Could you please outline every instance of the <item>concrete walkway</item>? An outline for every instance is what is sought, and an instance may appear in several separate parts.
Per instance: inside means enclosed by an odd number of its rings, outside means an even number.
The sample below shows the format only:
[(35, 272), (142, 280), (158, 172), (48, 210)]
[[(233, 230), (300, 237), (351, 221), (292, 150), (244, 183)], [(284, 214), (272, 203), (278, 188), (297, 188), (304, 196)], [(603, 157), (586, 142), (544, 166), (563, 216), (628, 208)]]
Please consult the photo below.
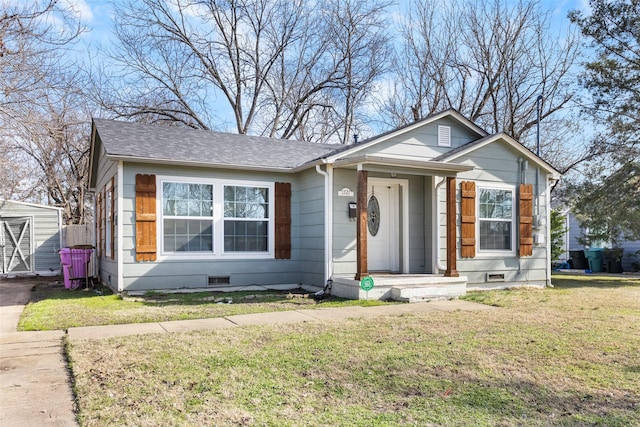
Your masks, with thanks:
[(236, 315), (218, 318), (172, 321), (149, 323), (80, 327), (68, 329), (68, 338), (72, 340), (101, 339), (122, 336), (157, 333), (161, 334), (210, 329), (220, 329), (256, 325), (270, 325), (319, 321), (335, 321), (359, 318), (372, 318), (388, 315), (397, 315), (415, 313), (424, 313), (461, 310), (465, 311), (494, 309), (495, 307), (460, 300), (445, 300), (428, 302), (367, 307), (359, 307), (323, 308), (276, 312)]
[(24, 307), (29, 300), (31, 289), (34, 283), (28, 280), (8, 280), (0, 279), (0, 426), (77, 426), (74, 408), (74, 401), (71, 389), (66, 360), (63, 355), (62, 342), (64, 331), (16, 332), (19, 319)]
[[(8, 281), (0, 279), (0, 426), (77, 426), (69, 376), (62, 346), (65, 331), (25, 332), (16, 332), (16, 327), (22, 311), (29, 298), (32, 283), (24, 280)], [(230, 328), (254, 325), (264, 325), (324, 321), (336, 321), (354, 318), (374, 318), (379, 316), (452, 311), (491, 310), (490, 306), (458, 300), (368, 307), (323, 308), (230, 316), (219, 318), (134, 324), (70, 328), (67, 332), (68, 340), (103, 339), (120, 336), (158, 333), (163, 334), (197, 330)]]

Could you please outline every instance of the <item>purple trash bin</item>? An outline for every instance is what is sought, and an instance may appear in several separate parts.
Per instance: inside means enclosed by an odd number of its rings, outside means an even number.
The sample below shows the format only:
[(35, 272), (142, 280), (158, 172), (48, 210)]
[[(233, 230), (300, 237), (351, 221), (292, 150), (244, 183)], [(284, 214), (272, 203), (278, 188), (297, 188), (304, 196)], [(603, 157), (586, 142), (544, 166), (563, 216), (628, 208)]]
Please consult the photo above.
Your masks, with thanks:
[(65, 288), (70, 289), (75, 289), (81, 285), (83, 280), (88, 287), (87, 266), (90, 261), (93, 248), (86, 248), (62, 248), (59, 252), (63, 269), (63, 275)]
[(71, 249), (69, 248), (63, 248), (59, 250), (59, 254), (61, 259), (61, 263), (64, 265), (71, 265)]

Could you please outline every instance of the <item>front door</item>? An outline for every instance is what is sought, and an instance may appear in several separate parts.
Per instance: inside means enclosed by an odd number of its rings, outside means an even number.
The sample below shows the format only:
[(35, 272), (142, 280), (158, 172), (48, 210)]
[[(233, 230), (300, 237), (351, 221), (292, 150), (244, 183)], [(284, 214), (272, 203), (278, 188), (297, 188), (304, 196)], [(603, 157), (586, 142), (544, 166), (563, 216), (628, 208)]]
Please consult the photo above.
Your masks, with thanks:
[(369, 272), (391, 272), (396, 273), (400, 271), (399, 263), (400, 239), (400, 185), (392, 180), (385, 180), (370, 178), (368, 182), (368, 203), (367, 207), (368, 223), (367, 248), (367, 260)]
[(7, 273), (29, 272), (33, 271), (32, 259), (32, 222), (30, 217), (22, 217), (20, 218), (0, 218), (0, 261), (2, 274)]

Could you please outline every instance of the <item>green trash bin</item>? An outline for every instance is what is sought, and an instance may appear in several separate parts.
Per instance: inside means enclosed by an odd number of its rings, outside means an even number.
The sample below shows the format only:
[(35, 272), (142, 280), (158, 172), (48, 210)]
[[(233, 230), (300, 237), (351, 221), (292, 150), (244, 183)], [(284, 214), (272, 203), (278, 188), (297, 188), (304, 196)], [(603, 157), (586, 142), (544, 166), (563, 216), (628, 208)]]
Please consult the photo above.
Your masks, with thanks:
[(584, 252), (586, 258), (587, 258), (589, 265), (591, 271), (595, 273), (603, 271), (603, 253), (602, 248), (592, 248), (590, 249), (585, 249)]

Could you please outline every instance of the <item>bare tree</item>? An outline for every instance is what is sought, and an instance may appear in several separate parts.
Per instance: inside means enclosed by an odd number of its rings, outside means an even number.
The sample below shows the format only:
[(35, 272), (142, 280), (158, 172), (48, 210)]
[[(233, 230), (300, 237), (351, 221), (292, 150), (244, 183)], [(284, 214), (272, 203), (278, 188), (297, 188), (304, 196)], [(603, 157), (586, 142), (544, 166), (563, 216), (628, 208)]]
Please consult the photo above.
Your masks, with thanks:
[(295, 138), (316, 141), (334, 139), (339, 132), (344, 142), (357, 117), (353, 110), (361, 103), (374, 81), (385, 68), (387, 42), (383, 32), (381, 15), (389, 3), (358, 1), (305, 2), (301, 0), (142, 0), (123, 5), (117, 11), (116, 35), (119, 43), (109, 54), (118, 66), (110, 81), (118, 81), (119, 86), (106, 86), (96, 78), (101, 105), (115, 116), (155, 122), (167, 122), (207, 129), (231, 122), (238, 133), (250, 133), (283, 138)]
[[(567, 119), (565, 109), (570, 106), (576, 90), (573, 69), (577, 63), (579, 49), (577, 33), (553, 34), (549, 12), (543, 12), (537, 0), (520, 0), (516, 3), (499, 0), (484, 2), (469, 0), (452, 1), (447, 7), (431, 0), (421, 0), (413, 4), (403, 31), (403, 48), (396, 63), (396, 93), (385, 105), (384, 111), (389, 112), (395, 126), (419, 119), (444, 108), (454, 108), (490, 132), (505, 132), (517, 139), (532, 142), (537, 121), (536, 98), (542, 96), (541, 118), (544, 126), (553, 127), (555, 133), (565, 133), (573, 120)], [(549, 158), (561, 153), (566, 147), (555, 151), (560, 139), (543, 139), (542, 152)]]
[[(69, 49), (83, 30), (72, 10), (57, 0), (25, 2), (6, 2), (3, 14), (0, 18), (0, 80), (3, 90), (0, 106), (0, 159), (3, 163), (0, 195), (4, 198), (15, 198), (48, 203), (65, 208), (65, 221), (82, 222), (85, 216), (84, 192), (86, 188), (87, 170), (87, 136), (86, 125), (88, 117), (78, 95), (78, 75), (70, 72), (75, 64), (70, 61)], [(81, 122), (85, 123), (84, 132), (69, 132)], [(71, 192), (78, 196), (70, 197)]]

